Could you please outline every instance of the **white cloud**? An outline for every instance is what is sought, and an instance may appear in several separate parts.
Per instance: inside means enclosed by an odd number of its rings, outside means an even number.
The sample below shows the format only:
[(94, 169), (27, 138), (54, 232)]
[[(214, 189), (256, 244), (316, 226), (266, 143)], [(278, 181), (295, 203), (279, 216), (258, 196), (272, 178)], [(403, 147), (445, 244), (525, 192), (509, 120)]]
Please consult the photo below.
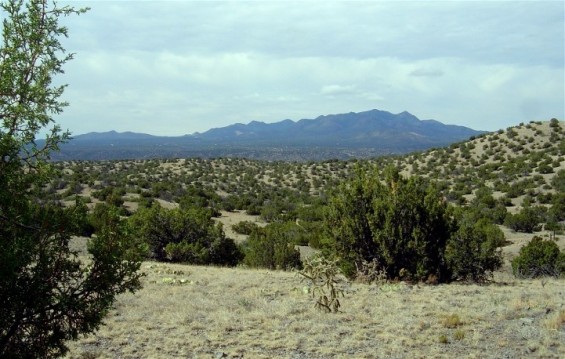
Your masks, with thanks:
[(326, 85), (321, 88), (320, 93), (323, 95), (328, 95), (332, 97), (335, 96), (346, 95), (350, 95), (358, 93), (358, 91), (354, 85)]
[(564, 78), (564, 6), (562, 2), (353, 2), (220, 2), (176, 1), (172, 2), (110, 1), (72, 1), (76, 5), (92, 6), (92, 12), (63, 20), (70, 27), (70, 37), (64, 45), (78, 55), (68, 65), (62, 81), (70, 85), (65, 97), (72, 105), (61, 118), (62, 125), (77, 133), (115, 129), (171, 135), (189, 133), (240, 122), (311, 118), (324, 114), (368, 110), (374, 108), (396, 112), (407, 110), (419, 117), (493, 130), (525, 121), (555, 117), (563, 118)]

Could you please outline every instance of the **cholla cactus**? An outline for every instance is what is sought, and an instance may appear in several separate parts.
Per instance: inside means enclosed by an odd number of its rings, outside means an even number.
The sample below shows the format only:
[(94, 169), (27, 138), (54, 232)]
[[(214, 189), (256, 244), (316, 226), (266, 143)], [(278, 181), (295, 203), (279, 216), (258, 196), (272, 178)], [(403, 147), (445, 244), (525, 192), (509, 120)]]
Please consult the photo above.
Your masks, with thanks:
[(302, 280), (309, 280), (312, 288), (312, 294), (313, 298), (317, 298), (315, 305), (316, 308), (330, 312), (338, 312), (341, 304), (338, 298), (344, 296), (343, 289), (339, 288), (343, 278), (341, 271), (337, 264), (337, 260), (330, 260), (322, 256), (318, 256), (305, 260), (304, 269), (298, 273), (303, 277)]

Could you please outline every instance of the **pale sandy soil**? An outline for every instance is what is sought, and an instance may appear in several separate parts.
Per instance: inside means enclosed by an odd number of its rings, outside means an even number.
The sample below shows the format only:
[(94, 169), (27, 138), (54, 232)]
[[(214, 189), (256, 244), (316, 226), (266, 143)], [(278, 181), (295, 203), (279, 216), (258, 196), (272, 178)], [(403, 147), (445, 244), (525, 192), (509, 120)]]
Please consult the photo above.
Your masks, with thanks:
[(154, 200), (162, 207), (167, 209), (171, 209), (178, 208), (179, 206), (179, 204), (177, 203), (166, 201), (158, 198)]
[(260, 220), (259, 216), (254, 216), (246, 214), (245, 211), (238, 210), (229, 212), (221, 210), (221, 217), (215, 218), (214, 219), (223, 224), (223, 229), (227, 237), (234, 239), (238, 244), (246, 240), (248, 236), (236, 233), (232, 228), (233, 225), (243, 221), (246, 221), (254, 223), (262, 227), (266, 226), (267, 223)]
[[(375, 285), (344, 283), (345, 296), (341, 299), (342, 311), (335, 314), (322, 313), (313, 307), (314, 302), (307, 286), (296, 273), (238, 268), (233, 269), (144, 262), (142, 269), (147, 275), (144, 279), (144, 288), (137, 293), (120, 296), (102, 328), (96, 333), (71, 344), (70, 358), (561, 358), (565, 357), (565, 279), (517, 280), (508, 273), (508, 267), (495, 274), (495, 282), (489, 285), (459, 284), (432, 286), (401, 283)], [(507, 258), (517, 251), (512, 247), (505, 247)], [(457, 320), (448, 322), (449, 316)], [(530, 240), (523, 237), (518, 242)]]
[[(545, 239), (549, 239), (551, 236), (551, 232), (547, 231), (542, 231), (533, 233), (523, 233), (515, 232), (508, 228), (503, 226), (498, 226), (504, 233), (505, 237), (509, 243), (503, 249), (503, 255), (506, 260), (505, 264), (509, 272), (510, 270), (509, 261), (518, 255), (521, 248), (525, 245), (535, 236), (539, 236)], [(565, 235), (557, 235), (556, 242), (562, 251), (565, 251)]]

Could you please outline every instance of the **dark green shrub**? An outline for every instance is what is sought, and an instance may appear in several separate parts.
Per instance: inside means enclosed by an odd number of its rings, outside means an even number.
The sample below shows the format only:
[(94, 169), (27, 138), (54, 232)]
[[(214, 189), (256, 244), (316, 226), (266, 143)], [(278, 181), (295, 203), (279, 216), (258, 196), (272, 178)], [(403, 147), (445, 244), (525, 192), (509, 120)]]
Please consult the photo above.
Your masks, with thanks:
[(330, 201), (326, 224), (336, 257), (341, 258), (342, 271), (349, 276), (354, 276), (359, 263), (376, 261), (390, 279), (401, 278), (416, 280), (425, 280), (429, 277), (434, 277), (440, 281), (447, 281), (451, 278), (444, 257), (444, 250), (454, 227), (447, 210), (447, 204), (433, 186), (417, 177), (403, 179), (395, 169), (389, 168), (383, 177), (377, 172), (367, 173), (359, 166), (354, 176), (340, 186)]
[(255, 223), (248, 221), (241, 221), (231, 226), (233, 227), (232, 228), (236, 233), (244, 235), (250, 235), (253, 231), (254, 230), (258, 228), (258, 227)]
[(220, 208), (221, 199), (216, 193), (209, 189), (205, 188), (201, 186), (191, 185), (185, 191), (187, 192), (180, 198), (179, 202), (180, 208), (184, 209), (195, 208), (207, 208), (213, 217), (220, 217), (219, 207)]
[(549, 174), (554, 172), (552, 167), (550, 164), (544, 163), (542, 164), (540, 164), (537, 169), (539, 173), (544, 174)]
[(554, 217), (557, 221), (564, 221), (565, 219), (565, 192), (559, 192), (554, 194), (551, 201), (551, 205), (552, 205), (548, 212), (550, 216)]
[(233, 266), (237, 265), (243, 255), (232, 239), (225, 237), (222, 227), (211, 219), (209, 210), (205, 208), (176, 209), (168, 210), (156, 205), (149, 208), (139, 209), (137, 213), (129, 218), (130, 227), (134, 229), (137, 235), (149, 245), (149, 257), (159, 261), (171, 261), (205, 265), (209, 264)]
[(256, 268), (279, 269), (287, 270), (293, 268), (301, 268), (300, 254), (295, 248), (294, 244), (288, 233), (278, 224), (271, 224), (264, 228), (258, 228), (252, 232), (249, 238), (244, 245), (244, 251), (245, 255), (244, 262), (248, 266)]
[(102, 203), (97, 203), (87, 217), (88, 225), (92, 230), (93, 234), (99, 231), (111, 221), (114, 221), (116, 217), (113, 213), (118, 211), (118, 209), (104, 202)]
[(565, 274), (565, 253), (561, 252), (556, 243), (550, 240), (544, 240), (538, 236), (534, 236), (528, 244), (521, 248), (519, 255), (512, 262), (512, 268), (515, 276), (520, 277), (533, 278), (543, 276), (553, 276), (557, 277)]
[(563, 169), (558, 171), (556, 175), (552, 178), (551, 183), (551, 184), (555, 190), (555, 191), (563, 193), (565, 193), (565, 169), (564, 171)]
[(502, 224), (506, 218), (507, 212), (506, 206), (500, 201), (493, 198), (491, 189), (487, 187), (480, 187), (475, 193), (475, 198), (470, 203), (466, 213), (476, 220), (483, 218), (488, 218), (493, 223)]
[(543, 207), (524, 206), (521, 211), (513, 215), (511, 214), (507, 214), (504, 224), (508, 227), (517, 232), (532, 233), (541, 229), (541, 223), (543, 219), (544, 210)]
[(495, 270), (499, 268), (502, 264), (502, 257), (498, 248), (504, 244), (505, 240), (503, 232), (495, 225), (485, 218), (479, 219), (477, 222), (471, 215), (462, 219), (459, 228), (452, 236), (448, 242), (445, 255), (447, 263), (454, 279), (457, 280), (464, 280), (483, 281)]
[(261, 214), (261, 210), (259, 206), (253, 202), (246, 207), (246, 214), (251, 215), (259, 215)]
[(201, 241), (190, 242), (186, 240), (176, 243), (168, 243), (164, 250), (169, 260), (173, 262), (178, 262), (196, 264), (210, 264), (232, 266), (237, 265), (242, 257), (241, 251), (233, 240), (222, 235), (217, 235), (212, 241), (208, 243)]

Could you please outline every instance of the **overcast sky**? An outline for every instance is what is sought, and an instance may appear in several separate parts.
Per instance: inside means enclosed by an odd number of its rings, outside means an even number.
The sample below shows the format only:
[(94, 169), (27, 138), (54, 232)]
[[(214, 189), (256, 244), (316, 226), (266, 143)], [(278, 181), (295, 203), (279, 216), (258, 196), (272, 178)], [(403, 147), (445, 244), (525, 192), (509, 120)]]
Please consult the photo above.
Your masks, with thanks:
[(64, 96), (71, 104), (56, 121), (75, 134), (109, 130), (143, 132), (158, 135), (182, 135), (249, 121), (277, 122), (285, 119), (298, 120), (322, 115), (379, 109), (396, 113), (407, 111), (422, 119), (433, 119), (449, 124), (458, 124), (481, 130), (495, 130), (533, 120), (564, 119), (564, 25), (564, 1), (554, 1), (191, 1), (65, 1), (60, 3), (92, 7), (89, 12), (78, 17), (65, 18), (63, 22), (70, 30), (64, 46), (77, 57), (66, 65), (66, 74), (58, 80), (70, 84)]

